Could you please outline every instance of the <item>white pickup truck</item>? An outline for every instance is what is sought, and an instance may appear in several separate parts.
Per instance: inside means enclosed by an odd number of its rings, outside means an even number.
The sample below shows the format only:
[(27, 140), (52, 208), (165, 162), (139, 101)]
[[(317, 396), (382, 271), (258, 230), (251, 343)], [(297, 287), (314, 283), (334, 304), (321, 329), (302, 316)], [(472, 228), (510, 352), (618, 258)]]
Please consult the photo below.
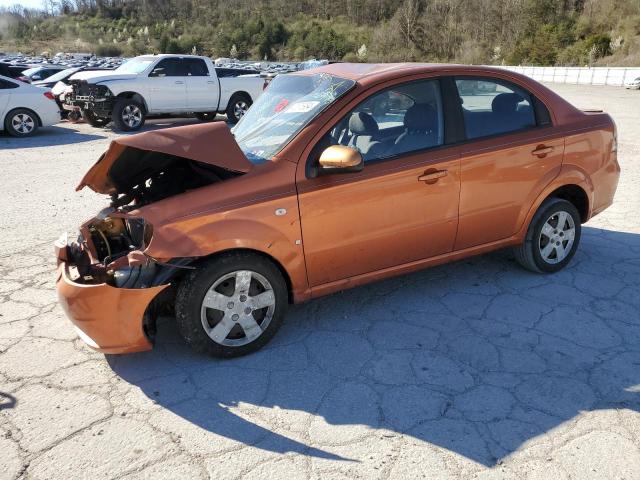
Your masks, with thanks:
[(220, 78), (211, 59), (201, 56), (164, 54), (138, 56), (126, 62), (114, 71), (91, 71), (75, 73), (69, 80), (70, 88), (65, 94), (63, 107), (67, 110), (80, 110), (85, 119), (93, 126), (103, 126), (112, 121), (117, 128), (124, 131), (133, 131), (142, 128), (147, 115), (180, 114), (194, 114), (203, 121), (213, 120), (217, 113), (226, 113), (230, 122), (236, 123), (265, 88), (265, 80), (256, 75), (228, 77)]

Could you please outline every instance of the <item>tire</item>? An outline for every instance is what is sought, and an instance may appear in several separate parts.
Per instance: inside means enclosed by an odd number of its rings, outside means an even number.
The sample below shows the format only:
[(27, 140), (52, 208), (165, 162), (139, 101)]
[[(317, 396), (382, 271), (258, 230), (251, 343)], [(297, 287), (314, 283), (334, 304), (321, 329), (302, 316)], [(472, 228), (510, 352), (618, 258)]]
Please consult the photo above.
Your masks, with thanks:
[(132, 98), (132, 99), (123, 98), (116, 101), (115, 105), (112, 112), (112, 119), (116, 128), (119, 130), (128, 132), (131, 131), (138, 131), (144, 124), (146, 119), (146, 115), (144, 107), (140, 102)]
[(37, 115), (32, 111), (27, 109), (19, 108), (11, 111), (6, 115), (4, 123), (5, 130), (12, 136), (17, 137), (27, 137), (33, 135), (38, 128), (39, 121)]
[(217, 113), (218, 112), (198, 112), (200, 113), (195, 113), (195, 117), (201, 121), (204, 122), (211, 122), (215, 120)]
[(96, 116), (94, 113), (88, 110), (82, 111), (82, 115), (87, 122), (93, 127), (100, 128), (106, 126), (110, 121), (110, 119)]
[[(575, 206), (569, 201), (558, 198), (552, 198), (544, 201), (534, 216), (529, 227), (523, 243), (513, 249), (517, 262), (528, 270), (539, 273), (554, 273), (564, 268), (572, 259), (580, 242), (581, 232), (581, 217)], [(559, 227), (562, 222), (562, 228)]]
[[(226, 358), (244, 355), (257, 351), (271, 339), (280, 327), (288, 307), (288, 293), (285, 279), (277, 266), (272, 262), (257, 254), (246, 252), (231, 252), (209, 260), (185, 277), (179, 286), (175, 306), (177, 326), (183, 338), (195, 351), (206, 353), (216, 357)], [(268, 305), (261, 308), (253, 307), (252, 302), (261, 301), (258, 305)], [(247, 273), (250, 273), (248, 290), (246, 290)], [(239, 285), (237, 279), (245, 279), (244, 283)], [(209, 306), (204, 305), (205, 300), (209, 302)]]
[(252, 100), (247, 94), (241, 93), (234, 93), (230, 99), (226, 110), (226, 114), (229, 122), (236, 124), (252, 104)]

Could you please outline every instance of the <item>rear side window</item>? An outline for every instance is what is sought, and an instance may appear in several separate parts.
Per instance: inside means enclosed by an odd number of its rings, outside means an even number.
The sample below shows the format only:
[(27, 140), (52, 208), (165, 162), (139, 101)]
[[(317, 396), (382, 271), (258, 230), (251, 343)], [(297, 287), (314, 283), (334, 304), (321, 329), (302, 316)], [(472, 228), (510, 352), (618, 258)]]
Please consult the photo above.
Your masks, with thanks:
[(508, 82), (496, 79), (478, 78), (465, 78), (457, 77), (455, 81), (461, 104), (467, 138), (472, 139), (512, 132), (537, 126), (536, 113), (533, 96), (519, 87)]
[(186, 65), (189, 76), (208, 76), (209, 74), (208, 69), (204, 60), (200, 59), (184, 59), (183, 61)]
[(18, 85), (15, 83), (2, 79), (0, 79), (0, 89), (11, 89), (18, 88)]

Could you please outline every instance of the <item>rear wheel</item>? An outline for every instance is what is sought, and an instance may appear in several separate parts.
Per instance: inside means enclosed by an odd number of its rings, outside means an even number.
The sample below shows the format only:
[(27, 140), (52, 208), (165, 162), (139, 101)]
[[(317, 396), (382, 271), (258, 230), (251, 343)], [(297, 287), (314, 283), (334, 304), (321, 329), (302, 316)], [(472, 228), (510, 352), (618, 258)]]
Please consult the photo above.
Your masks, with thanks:
[(112, 119), (117, 129), (124, 131), (135, 131), (141, 129), (145, 122), (146, 116), (143, 105), (136, 100), (123, 98), (116, 102), (112, 114)]
[(227, 107), (226, 112), (228, 120), (232, 123), (237, 123), (244, 115), (251, 105), (252, 101), (250, 97), (243, 93), (235, 93), (230, 99)]
[(556, 198), (551, 198), (543, 203), (534, 216), (525, 237), (525, 241), (514, 249), (516, 260), (526, 269), (540, 273), (552, 273), (560, 270), (568, 264), (574, 255), (579, 244), (581, 233), (581, 217), (575, 206), (567, 200)]
[(94, 127), (99, 128), (106, 126), (109, 123), (110, 119), (96, 116), (94, 113), (88, 110), (83, 110), (82, 115), (89, 124)]
[(218, 357), (230, 357), (244, 355), (258, 350), (268, 342), (280, 327), (288, 306), (286, 282), (277, 266), (267, 259), (257, 254), (242, 252), (234, 252), (214, 258), (187, 276), (180, 285), (176, 299), (176, 319), (179, 330), (185, 340), (194, 350)]
[(20, 108), (9, 112), (5, 119), (4, 125), (7, 132), (11, 135), (17, 137), (26, 137), (34, 134), (38, 127), (38, 120), (36, 114), (30, 110)]

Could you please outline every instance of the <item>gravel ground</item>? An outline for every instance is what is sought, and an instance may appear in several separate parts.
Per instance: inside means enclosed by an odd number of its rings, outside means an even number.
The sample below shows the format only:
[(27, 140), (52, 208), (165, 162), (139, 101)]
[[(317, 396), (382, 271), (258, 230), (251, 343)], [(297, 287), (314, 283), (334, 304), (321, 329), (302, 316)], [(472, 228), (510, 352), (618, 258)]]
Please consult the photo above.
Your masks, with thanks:
[[(74, 193), (75, 184), (116, 134), (84, 125), (61, 124), (25, 141), (0, 136), (1, 187), (0, 246), (0, 478), (214, 478), (218, 480), (237, 478), (419, 478), (640, 479), (640, 101), (640, 92), (610, 87), (551, 86), (580, 107), (602, 107), (613, 115), (619, 128), (622, 176), (614, 206), (584, 226), (581, 246), (571, 266), (555, 276), (532, 275), (517, 267), (508, 252), (499, 252), (338, 294), (294, 308), (281, 331), (265, 350), (244, 358), (221, 362), (190, 353), (168, 318), (161, 322), (157, 347), (150, 353), (107, 357), (87, 349), (78, 339), (56, 303), (52, 243), (61, 231), (72, 230), (106, 204), (104, 198), (89, 192)], [(151, 128), (192, 120), (153, 121)]]

